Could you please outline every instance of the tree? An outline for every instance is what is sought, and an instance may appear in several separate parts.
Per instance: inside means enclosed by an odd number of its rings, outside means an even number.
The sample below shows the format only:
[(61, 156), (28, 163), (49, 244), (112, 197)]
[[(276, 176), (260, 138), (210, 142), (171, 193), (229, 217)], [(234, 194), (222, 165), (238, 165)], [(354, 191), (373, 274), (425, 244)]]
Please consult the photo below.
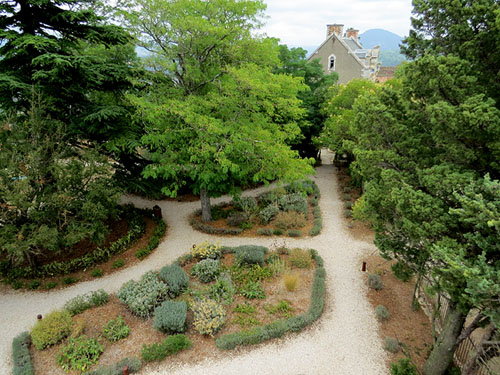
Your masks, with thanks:
[(302, 77), (309, 90), (301, 91), (298, 97), (303, 101), (303, 106), (306, 110), (306, 115), (305, 120), (300, 124), (303, 136), (293, 147), (298, 150), (302, 157), (317, 157), (318, 153), (318, 147), (314, 143), (315, 138), (319, 136), (323, 128), (326, 118), (321, 108), (327, 94), (329, 88), (337, 82), (339, 75), (335, 72), (325, 75), (322, 67), (318, 59), (308, 62), (306, 58), (307, 51), (301, 48), (293, 48), (289, 49), (286, 45), (279, 45), (279, 52), (280, 66), (274, 69), (274, 72), (280, 74), (284, 73), (296, 77)]
[(76, 149), (69, 145), (67, 132), (63, 124), (46, 116), (41, 109), (40, 99), (36, 98), (27, 117), (13, 118), (2, 124), (0, 135), (0, 240), (1, 258), (10, 260), (11, 264), (36, 266), (38, 260), (49, 254), (68, 250), (71, 246), (86, 238), (96, 242), (102, 241), (107, 233), (106, 220), (116, 215), (119, 192), (113, 185), (111, 167), (106, 158), (98, 154), (95, 149)]
[(203, 220), (211, 220), (210, 197), (238, 191), (243, 184), (270, 181), (279, 178), (290, 180), (297, 179), (313, 172), (308, 162), (301, 159), (285, 145), (301, 134), (297, 123), (303, 115), (297, 95), (299, 91), (306, 89), (299, 78), (273, 74), (270, 69), (278, 63), (275, 40), (254, 37), (251, 32), (260, 25), (260, 18), (265, 7), (261, 1), (216, 0), (208, 2), (197, 0), (154, 1), (137, 0), (126, 3), (122, 13), (129, 27), (153, 56), (146, 62), (154, 84), (146, 83), (143, 95), (133, 98), (148, 132), (142, 139), (153, 161), (144, 171), (145, 177), (164, 178), (163, 192), (174, 197), (181, 186), (190, 183), (194, 192), (200, 194)]
[[(500, 329), (498, 290), (498, 276), (500, 269), (498, 210), (500, 199), (500, 182), (491, 177), (499, 176), (500, 136), (500, 113), (494, 101), (486, 96), (469, 63), (458, 58), (427, 55), (404, 66), (401, 84), (387, 85), (377, 92), (362, 96), (354, 104), (354, 118), (349, 136), (353, 137), (354, 169), (365, 180), (365, 193), (358, 209), (371, 219), (376, 232), (375, 242), (383, 255), (396, 259), (418, 275), (418, 279), (428, 278), (435, 292), (446, 292), (449, 298), (449, 308), (446, 322), (424, 367), (424, 375), (442, 375), (452, 361), (455, 348), (479, 325), (490, 322)], [(471, 325), (465, 326), (466, 317), (470, 311), (478, 311)]]

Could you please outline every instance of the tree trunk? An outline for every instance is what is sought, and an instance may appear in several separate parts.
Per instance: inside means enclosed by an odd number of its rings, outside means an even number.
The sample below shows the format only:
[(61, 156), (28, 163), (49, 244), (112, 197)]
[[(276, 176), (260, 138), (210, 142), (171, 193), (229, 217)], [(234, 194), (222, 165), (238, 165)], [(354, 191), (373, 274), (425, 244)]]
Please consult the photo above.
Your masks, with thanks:
[(208, 222), (212, 221), (211, 210), (210, 197), (209, 197), (206, 189), (202, 188), (200, 191), (200, 197), (202, 213), (202, 221), (207, 222)]
[(453, 360), (454, 353), (458, 345), (458, 338), (461, 332), (465, 322), (466, 316), (452, 304), (450, 303), (446, 318), (446, 322), (442, 331), (437, 340), (434, 344), (433, 349), (423, 368), (423, 375), (443, 375)]

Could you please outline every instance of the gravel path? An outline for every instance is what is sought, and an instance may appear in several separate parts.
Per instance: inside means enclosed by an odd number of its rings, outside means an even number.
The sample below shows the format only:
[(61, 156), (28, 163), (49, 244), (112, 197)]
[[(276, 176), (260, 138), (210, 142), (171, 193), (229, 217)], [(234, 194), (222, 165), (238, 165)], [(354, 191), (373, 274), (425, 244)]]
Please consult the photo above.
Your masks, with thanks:
[[(374, 251), (374, 245), (352, 239), (342, 219), (343, 203), (339, 197), (334, 167), (327, 164), (332, 154), (323, 153), (323, 166), (318, 168), (314, 178), (321, 191), (320, 205), (323, 218), (323, 229), (320, 235), (312, 238), (286, 239), (289, 246), (315, 248), (323, 258), (327, 272), (327, 301), (323, 316), (313, 327), (305, 332), (271, 344), (258, 346), (232, 358), (228, 351), (228, 357), (221, 360), (207, 360), (197, 365), (169, 368), (167, 362), (165, 370), (153, 374), (242, 374), (291, 374), (380, 375), (389, 373), (385, 363), (386, 357), (377, 333), (377, 323), (372, 309), (365, 297), (366, 289), (360, 270), (360, 257)], [(271, 238), (219, 238), (194, 231), (187, 222), (188, 215), (198, 208), (200, 202), (182, 203), (170, 201), (154, 202), (134, 197), (126, 197), (125, 201), (132, 201), (137, 207), (151, 207), (158, 203), (169, 226), (167, 238), (152, 255), (142, 262), (106, 277), (78, 284), (59, 291), (45, 292), (18, 292), (2, 287), (0, 294), (0, 333), (0, 374), (12, 374), (11, 349), (12, 339), (22, 331), (27, 330), (35, 323), (37, 313), (46, 314), (55, 309), (62, 307), (66, 301), (76, 295), (102, 288), (109, 292), (116, 292), (123, 283), (131, 278), (137, 279), (148, 270), (161, 268), (189, 250), (192, 245), (208, 239), (232, 246), (249, 243), (268, 246), (275, 241)], [(259, 188), (245, 194), (255, 195), (267, 188)], [(217, 199), (214, 203), (229, 199), (225, 197)]]

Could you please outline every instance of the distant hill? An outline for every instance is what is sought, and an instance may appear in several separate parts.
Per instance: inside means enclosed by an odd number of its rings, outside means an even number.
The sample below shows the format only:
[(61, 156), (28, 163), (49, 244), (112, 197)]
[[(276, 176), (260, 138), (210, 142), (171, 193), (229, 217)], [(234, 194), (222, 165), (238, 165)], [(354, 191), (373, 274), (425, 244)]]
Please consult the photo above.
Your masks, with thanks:
[(381, 29), (370, 29), (360, 35), (360, 40), (362, 44), (365, 48), (372, 48), (378, 44), (382, 49), (391, 50), (399, 50), (399, 44), (402, 44), (403, 37), (389, 31)]

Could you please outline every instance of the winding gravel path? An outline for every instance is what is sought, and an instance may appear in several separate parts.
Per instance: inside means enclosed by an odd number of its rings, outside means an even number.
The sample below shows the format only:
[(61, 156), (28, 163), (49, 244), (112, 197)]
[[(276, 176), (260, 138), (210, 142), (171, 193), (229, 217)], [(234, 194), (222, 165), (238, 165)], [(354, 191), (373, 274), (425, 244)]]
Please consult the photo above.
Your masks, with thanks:
[[(389, 373), (385, 363), (386, 357), (377, 333), (377, 323), (372, 309), (365, 297), (366, 289), (360, 271), (360, 257), (374, 251), (374, 245), (353, 239), (342, 221), (343, 203), (339, 197), (334, 167), (328, 163), (332, 154), (324, 153), (322, 167), (317, 168), (317, 174), (314, 178), (321, 191), (320, 205), (323, 218), (323, 229), (320, 235), (312, 238), (287, 239), (286, 244), (296, 247), (307, 247), (316, 249), (323, 258), (327, 272), (327, 302), (322, 318), (305, 332), (271, 344), (259, 346), (234, 357), (228, 351), (228, 357), (221, 360), (207, 360), (196, 365), (170, 368), (167, 361), (165, 370), (153, 374), (232, 374), (256, 374), (381, 375)], [(63, 306), (66, 301), (76, 295), (102, 288), (109, 292), (116, 292), (123, 283), (132, 278), (137, 279), (148, 270), (161, 268), (189, 250), (192, 245), (208, 239), (232, 246), (249, 243), (268, 246), (275, 241), (271, 238), (233, 238), (212, 236), (194, 231), (187, 222), (188, 216), (199, 206), (199, 202), (181, 203), (170, 201), (155, 202), (128, 196), (124, 201), (132, 201), (137, 207), (151, 207), (158, 203), (169, 226), (167, 238), (152, 255), (142, 262), (106, 277), (78, 284), (59, 291), (45, 292), (18, 292), (4, 288), (0, 293), (0, 374), (12, 374), (11, 349), (12, 339), (22, 331), (29, 330), (36, 320), (36, 313), (46, 314)], [(255, 195), (267, 188), (258, 188), (244, 195)], [(223, 197), (213, 201), (215, 203), (229, 198)]]

